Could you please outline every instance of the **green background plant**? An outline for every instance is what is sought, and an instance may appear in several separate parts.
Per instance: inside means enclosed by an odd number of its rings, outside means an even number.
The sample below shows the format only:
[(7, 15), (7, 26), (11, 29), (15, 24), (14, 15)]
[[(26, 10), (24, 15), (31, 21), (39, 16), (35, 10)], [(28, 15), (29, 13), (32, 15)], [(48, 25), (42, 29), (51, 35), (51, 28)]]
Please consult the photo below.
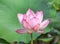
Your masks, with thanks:
[[(38, 9), (38, 11), (42, 10), (44, 13), (44, 19), (50, 18), (51, 20), (51, 24), (45, 29), (45, 33), (50, 32), (52, 27), (55, 28), (57, 28), (59, 31), (60, 27), (60, 10), (58, 13), (56, 10), (53, 5), (52, 3), (52, 5), (48, 3), (52, 2), (52, 1), (44, 0), (0, 0), (0, 38), (2, 38), (8, 41), (9, 42), (18, 41), (22, 41), (28, 43), (30, 40), (30, 35), (28, 34), (24, 34), (20, 35), (22, 34), (18, 34), (15, 32), (18, 28), (22, 28), (21, 24), (19, 23), (17, 17), (17, 13), (26, 13), (26, 12), (28, 9), (29, 8), (33, 10), (35, 13)], [(39, 36), (41, 34), (34, 33), (33, 35), (33, 39), (36, 39), (38, 35)], [(58, 0), (57, 3), (58, 4), (60, 4)], [(53, 1), (55, 2), (54, 0)], [(58, 5), (58, 7), (59, 7), (59, 6)]]

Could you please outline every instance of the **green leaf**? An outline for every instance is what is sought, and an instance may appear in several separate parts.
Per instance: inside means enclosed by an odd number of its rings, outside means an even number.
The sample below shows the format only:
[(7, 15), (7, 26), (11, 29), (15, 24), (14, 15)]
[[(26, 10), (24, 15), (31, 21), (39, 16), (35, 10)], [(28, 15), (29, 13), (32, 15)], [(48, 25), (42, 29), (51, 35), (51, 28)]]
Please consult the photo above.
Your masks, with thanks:
[[(8, 41), (8, 42), (14, 42), (14, 41), (23, 41), (23, 42), (29, 42), (30, 41), (30, 36), (28, 34), (23, 34), (21, 35), (21, 34), (18, 34), (15, 32), (18, 28), (22, 28), (21, 24), (20, 25), (17, 18), (17, 13), (26, 13), (26, 12), (28, 8), (31, 8), (33, 11), (37, 11), (37, 10), (43, 10), (45, 15), (46, 15), (45, 19), (48, 16), (48, 11), (47, 11), (47, 1), (44, 1), (44, 0), (0, 0), (0, 38), (2, 38)], [(33, 35), (33, 39), (34, 39), (39, 35), (36, 34)], [(49, 29), (46, 30), (47, 32), (50, 32), (48, 31)], [(45, 8), (44, 10), (43, 8)], [(37, 35), (37, 36), (36, 35)], [(35, 36), (36, 36), (36, 37)]]
[(52, 9), (50, 9), (49, 12), (49, 17), (52, 18), (56, 18), (56, 10)]
[[(33, 1), (29, 2), (31, 1), (25, 0), (26, 1), (22, 0), (0, 0), (1, 4), (0, 2), (0, 38), (3, 38), (9, 42), (20, 41), (28, 42), (30, 40), (29, 36), (27, 34), (21, 35), (17, 34), (15, 31), (16, 29), (17, 31), (17, 29), (22, 27), (19, 23), (17, 17), (17, 13), (20, 13), (18, 12), (22, 13), (26, 12), (26, 11), (29, 7), (28, 3), (34, 2), (33, 3), (37, 2), (35, 1)], [(29, 40), (27, 40), (28, 38)], [(27, 39), (26, 40), (26, 38), (27, 38)]]
[(44, 33), (47, 33), (51, 31), (53, 29), (51, 29), (48, 27), (44, 29)]
[(38, 39), (44, 42), (48, 42), (52, 40), (54, 38), (52, 37), (50, 38), (42, 38)]
[(0, 44), (9, 44), (7, 41), (1, 38), (0, 39)]
[(52, 26), (56, 28), (56, 29), (60, 29), (60, 12), (57, 12), (56, 15), (57, 16), (53, 19), (51, 19), (51, 25), (50, 23), (51, 27), (52, 27)]
[(34, 32), (33, 35), (33, 40), (36, 40), (37, 37), (41, 35), (41, 34)]

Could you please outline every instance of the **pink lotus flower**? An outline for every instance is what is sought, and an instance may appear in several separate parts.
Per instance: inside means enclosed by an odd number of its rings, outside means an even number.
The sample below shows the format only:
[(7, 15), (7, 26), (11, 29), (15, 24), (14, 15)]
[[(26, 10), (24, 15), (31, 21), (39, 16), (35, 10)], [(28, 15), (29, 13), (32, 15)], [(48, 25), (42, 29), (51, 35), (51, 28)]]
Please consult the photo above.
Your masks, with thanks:
[(26, 14), (20, 14), (19, 12), (18, 16), (17, 14), (19, 22), (21, 23), (24, 28), (23, 29), (19, 29), (15, 31), (20, 34), (25, 33), (30, 33), (34, 32), (43, 33), (44, 32), (43, 29), (45, 29), (48, 25), (50, 21), (49, 19), (42, 21), (43, 19), (43, 12), (42, 11), (38, 11), (35, 13), (30, 9), (29, 8)]

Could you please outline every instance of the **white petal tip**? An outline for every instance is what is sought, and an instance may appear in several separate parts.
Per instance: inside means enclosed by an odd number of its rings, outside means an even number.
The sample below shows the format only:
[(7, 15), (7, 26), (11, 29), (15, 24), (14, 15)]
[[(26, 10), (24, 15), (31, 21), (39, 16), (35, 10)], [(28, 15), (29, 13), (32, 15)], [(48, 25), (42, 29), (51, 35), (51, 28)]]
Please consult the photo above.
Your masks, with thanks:
[(43, 15), (43, 11), (37, 11), (36, 13), (39, 15)]
[(18, 13), (17, 16), (20, 16), (20, 13)]
[(27, 12), (31, 12), (32, 10), (29, 8)]
[(43, 11), (40, 11), (40, 14), (43, 15)]

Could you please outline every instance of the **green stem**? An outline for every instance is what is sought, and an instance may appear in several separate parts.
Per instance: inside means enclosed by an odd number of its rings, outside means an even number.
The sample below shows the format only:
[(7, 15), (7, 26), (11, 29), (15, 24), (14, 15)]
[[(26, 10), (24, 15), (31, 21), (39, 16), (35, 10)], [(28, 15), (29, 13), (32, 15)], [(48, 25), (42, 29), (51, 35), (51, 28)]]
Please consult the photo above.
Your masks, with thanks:
[(33, 34), (31, 32), (31, 44), (33, 44)]

